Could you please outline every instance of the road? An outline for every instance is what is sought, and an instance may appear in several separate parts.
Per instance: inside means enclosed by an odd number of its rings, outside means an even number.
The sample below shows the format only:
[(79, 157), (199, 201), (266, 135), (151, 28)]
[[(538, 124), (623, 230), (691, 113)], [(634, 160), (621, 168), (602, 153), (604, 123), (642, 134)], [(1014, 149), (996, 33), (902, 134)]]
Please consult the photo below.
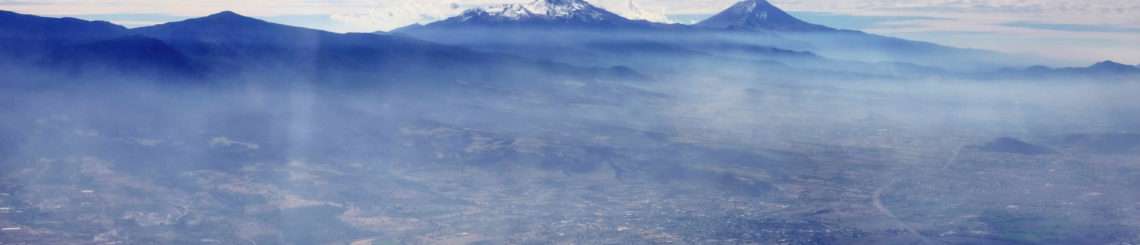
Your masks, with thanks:
[[(892, 177), (888, 183), (878, 188), (873, 192), (872, 199), (872, 204), (880, 213), (894, 221), (899, 226), (912, 235), (920, 239), (923, 244), (932, 244), (934, 242), (919, 232), (914, 227), (898, 218), (898, 216), (891, 211), (882, 201), (883, 195), (896, 185), (899, 181), (899, 177)], [(965, 147), (965, 145), (960, 145), (952, 154), (948, 160), (943, 163), (941, 169), (944, 170), (948, 169), (956, 162), (961, 152)]]

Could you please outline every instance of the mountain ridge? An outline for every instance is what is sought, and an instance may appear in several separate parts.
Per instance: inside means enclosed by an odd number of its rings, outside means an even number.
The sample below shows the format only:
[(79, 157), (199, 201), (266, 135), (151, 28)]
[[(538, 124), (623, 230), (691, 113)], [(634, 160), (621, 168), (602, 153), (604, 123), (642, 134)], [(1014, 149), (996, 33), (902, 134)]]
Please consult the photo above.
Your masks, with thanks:
[(105, 21), (91, 21), (68, 17), (58, 18), (29, 15), (10, 11), (0, 10), (0, 23), (0, 29), (4, 30), (0, 37), (11, 38), (16, 37), (20, 38), (77, 40), (101, 38), (105, 38), (126, 33), (128, 28)]
[[(286, 65), (290, 67), (299, 64), (352, 60), (360, 61), (364, 65), (342, 62), (324, 67), (341, 68), (351, 67), (363, 71), (370, 65), (407, 65), (400, 62), (387, 61), (375, 63), (380, 60), (392, 60), (409, 57), (419, 57), (440, 64), (460, 66), (465, 62), (478, 62), (482, 60), (496, 60), (495, 55), (532, 59), (536, 58), (515, 53), (481, 50), (469, 46), (450, 44), (433, 39), (398, 34), (344, 34), (274, 23), (226, 11), (202, 17), (131, 29), (127, 29), (109, 22), (83, 20), (72, 18), (51, 18), (0, 11), (0, 42), (9, 43), (5, 48), (15, 50), (4, 54), (7, 58), (24, 59), (51, 59), (56, 64), (75, 64), (76, 62), (58, 61), (68, 58), (63, 55), (48, 56), (47, 50), (62, 50), (77, 51), (76, 47), (123, 48), (122, 59), (102, 59), (109, 62), (137, 62), (140, 52), (163, 47), (147, 40), (125, 38), (92, 46), (82, 46), (93, 41), (111, 40), (134, 35), (161, 40), (181, 54), (166, 57), (188, 56), (193, 62), (194, 69), (212, 66), (218, 68), (233, 69), (246, 63), (234, 61), (238, 59)], [(603, 39), (585, 42), (585, 47), (622, 56), (622, 52), (632, 52), (639, 55), (654, 55), (672, 52), (700, 51), (705, 52), (728, 52), (738, 47), (749, 52), (745, 55), (763, 56), (767, 59), (789, 59), (786, 54), (804, 53), (829, 58), (836, 58), (813, 50), (740, 43), (716, 46), (718, 39), (695, 42), (686, 39), (666, 40), (656, 32), (646, 36), (634, 36), (634, 41), (645, 38), (656, 39), (661, 48), (640, 50), (632, 45), (639, 42), (616, 42)], [(16, 26), (12, 20), (28, 20), (39, 23), (32, 26), (56, 26), (62, 30), (76, 30), (80, 33), (91, 33), (90, 38), (75, 43), (47, 44), (3, 37), (12, 36), (22, 37), (19, 33), (30, 29)], [(1065, 68), (1033, 67), (1024, 72), (1005, 71), (1012, 74), (1031, 74), (1036, 71), (1045, 74), (1092, 74), (1103, 75), (1140, 73), (1140, 66), (1127, 65), (1111, 61), (1106, 61), (1087, 67)], [(558, 18), (575, 18), (571, 12), (594, 8), (581, 0), (538, 0), (531, 3), (556, 4), (566, 8), (528, 8), (524, 13), (542, 12), (544, 16), (554, 16)], [(922, 44), (918, 42), (882, 37), (899, 44), (873, 40), (858, 45), (873, 47), (878, 46), (904, 53), (920, 53), (942, 50), (936, 44), (920, 45), (908, 50), (898, 51), (901, 44)], [(838, 30), (833, 32), (813, 33), (793, 33), (797, 35), (824, 35), (825, 39), (866, 40), (876, 35), (854, 31)], [(178, 58), (165, 63), (180, 70), (193, 70), (180, 68), (185, 63)], [(691, 32), (669, 32), (671, 36), (693, 36)], [(112, 46), (138, 44), (140, 49)], [(115, 52), (100, 52), (108, 57), (115, 57)], [(548, 60), (559, 62), (567, 62), (556, 56)], [(618, 62), (610, 65), (619, 66), (630, 65)], [(763, 0), (747, 0), (753, 3), (763, 3)], [(112, 67), (130, 67), (130, 65), (112, 65)], [(320, 67), (309, 65), (307, 69), (316, 69)], [(85, 60), (96, 60), (88, 55)], [(950, 48), (941, 52), (956, 51)], [(854, 42), (843, 42), (849, 46)], [(477, 54), (495, 54), (490, 56)]]
[[(190, 80), (226, 81), (256, 74), (270, 78), (263, 80), (316, 81), (351, 86), (362, 81), (379, 85), (402, 81), (427, 81), (440, 82), (480, 78), (489, 82), (523, 80), (527, 76), (542, 74), (549, 76), (586, 77), (593, 79), (630, 78), (647, 78), (631, 70), (588, 66), (573, 66), (556, 62), (541, 62), (503, 54), (481, 52), (462, 47), (446, 45), (397, 35), (360, 33), (338, 33), (279, 24), (241, 15), (230, 10), (206, 16), (104, 34), (106, 38), (96, 38), (68, 44), (50, 45), (28, 51), (28, 55), (13, 57), (0, 56), (0, 66), (13, 67), (12, 72), (36, 73), (62, 78), (88, 77), (97, 79), (118, 77), (157, 78), (164, 80), (178, 80), (179, 75)], [(54, 24), (74, 22), (79, 19), (43, 18), (27, 15), (11, 15), (16, 17), (0, 16), (0, 23), (8, 23), (5, 18), (32, 18)], [(14, 49), (27, 51), (29, 46), (43, 42), (11, 42)], [(13, 28), (0, 28), (0, 33), (16, 33)], [(0, 42), (9, 43), (7, 38), (0, 36)]]
[(176, 41), (197, 40), (211, 42), (252, 42), (282, 44), (290, 42), (302, 42), (314, 39), (318, 35), (334, 33), (325, 31), (274, 23), (255, 18), (244, 16), (231, 11), (224, 11), (201, 17), (135, 28), (130, 32), (170, 41)]
[(1039, 65), (1022, 68), (1008, 68), (982, 74), (981, 76), (987, 78), (1008, 78), (1027, 79), (1031, 78), (1035, 79), (1046, 78), (1092, 78), (1097, 80), (1123, 78), (1140, 78), (1140, 65), (1135, 66), (1124, 64), (1108, 60), (1086, 66), (1070, 67), (1051, 67)]

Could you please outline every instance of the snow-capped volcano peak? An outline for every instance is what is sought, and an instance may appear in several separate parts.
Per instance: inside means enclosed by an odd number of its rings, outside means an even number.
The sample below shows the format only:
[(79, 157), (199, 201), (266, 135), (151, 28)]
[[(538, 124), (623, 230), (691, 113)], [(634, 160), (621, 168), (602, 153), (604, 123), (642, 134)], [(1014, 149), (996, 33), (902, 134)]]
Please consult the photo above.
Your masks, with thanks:
[(597, 7), (583, 0), (535, 0), (531, 2), (520, 4), (507, 4), (478, 8), (465, 11), (461, 17), (463, 21), (468, 21), (483, 18), (492, 18), (504, 20), (524, 20), (528, 19), (567, 20), (573, 19), (578, 20), (585, 20), (604, 21), (624, 18), (606, 10)]
[(642, 20), (632, 20), (592, 4), (584, 0), (534, 0), (528, 3), (505, 4), (478, 8), (467, 10), (463, 14), (421, 26), (411, 26), (395, 30), (399, 32), (413, 32), (419, 30), (427, 30), (441, 28), (467, 28), (471, 27), (516, 28), (537, 28), (541, 29), (560, 28), (583, 29), (603, 28), (610, 29), (614, 28), (643, 29), (676, 28), (670, 25), (654, 23)]
[(564, 17), (570, 16), (578, 13), (595, 14), (600, 14), (593, 11), (589, 11), (593, 6), (581, 0), (536, 0), (529, 3), (523, 4), (506, 4), (471, 10), (477, 12), (482, 11), (494, 15), (511, 18), (521, 18), (533, 16)]
[(745, 30), (763, 30), (786, 31), (823, 31), (834, 30), (831, 28), (806, 22), (794, 17), (765, 0), (745, 0), (735, 4), (729, 8), (712, 17), (697, 24), (697, 26), (709, 28)]

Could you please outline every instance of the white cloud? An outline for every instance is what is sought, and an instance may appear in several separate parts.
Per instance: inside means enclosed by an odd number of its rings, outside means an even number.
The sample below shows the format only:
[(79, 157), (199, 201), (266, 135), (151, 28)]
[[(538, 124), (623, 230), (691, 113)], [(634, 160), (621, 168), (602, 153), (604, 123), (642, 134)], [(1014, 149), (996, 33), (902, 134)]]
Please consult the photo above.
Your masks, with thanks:
[(260, 149), (260, 145), (254, 143), (246, 142), (239, 141), (230, 139), (226, 137), (215, 137), (210, 140), (209, 145), (212, 147), (223, 147), (238, 146), (244, 148), (248, 150), (256, 150)]

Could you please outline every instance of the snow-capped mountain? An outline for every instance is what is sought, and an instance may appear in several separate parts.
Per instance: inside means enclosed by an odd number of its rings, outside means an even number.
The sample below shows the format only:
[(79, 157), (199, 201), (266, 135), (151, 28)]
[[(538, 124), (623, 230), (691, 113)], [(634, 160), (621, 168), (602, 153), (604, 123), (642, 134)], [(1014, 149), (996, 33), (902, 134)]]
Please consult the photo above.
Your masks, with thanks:
[(463, 14), (464, 20), (471, 20), (475, 18), (482, 17), (500, 18), (510, 20), (537, 19), (575, 19), (585, 21), (603, 21), (612, 19), (623, 18), (615, 14), (606, 10), (598, 8), (582, 0), (536, 0), (532, 2), (524, 4), (506, 4), (482, 8), (470, 9)]
[(547, 27), (551, 26), (585, 28), (620, 28), (665, 26), (667, 25), (640, 20), (632, 20), (582, 0), (535, 0), (529, 3), (517, 4), (506, 4), (470, 9), (465, 11), (460, 15), (425, 25), (402, 28), (403, 30), (423, 28), (480, 26), (489, 27)]
[(764, 0), (746, 0), (737, 3), (729, 8), (695, 25), (698, 27), (705, 28), (740, 30), (760, 30), (783, 31), (830, 31), (836, 29), (820, 25), (809, 23), (792, 16), (779, 8)]
[(656, 11), (651, 11), (644, 8), (637, 4), (635, 0), (628, 0), (623, 6), (615, 8), (608, 8), (613, 11), (627, 18), (637, 20), (643, 20), (662, 23), (670, 21), (663, 13)]

